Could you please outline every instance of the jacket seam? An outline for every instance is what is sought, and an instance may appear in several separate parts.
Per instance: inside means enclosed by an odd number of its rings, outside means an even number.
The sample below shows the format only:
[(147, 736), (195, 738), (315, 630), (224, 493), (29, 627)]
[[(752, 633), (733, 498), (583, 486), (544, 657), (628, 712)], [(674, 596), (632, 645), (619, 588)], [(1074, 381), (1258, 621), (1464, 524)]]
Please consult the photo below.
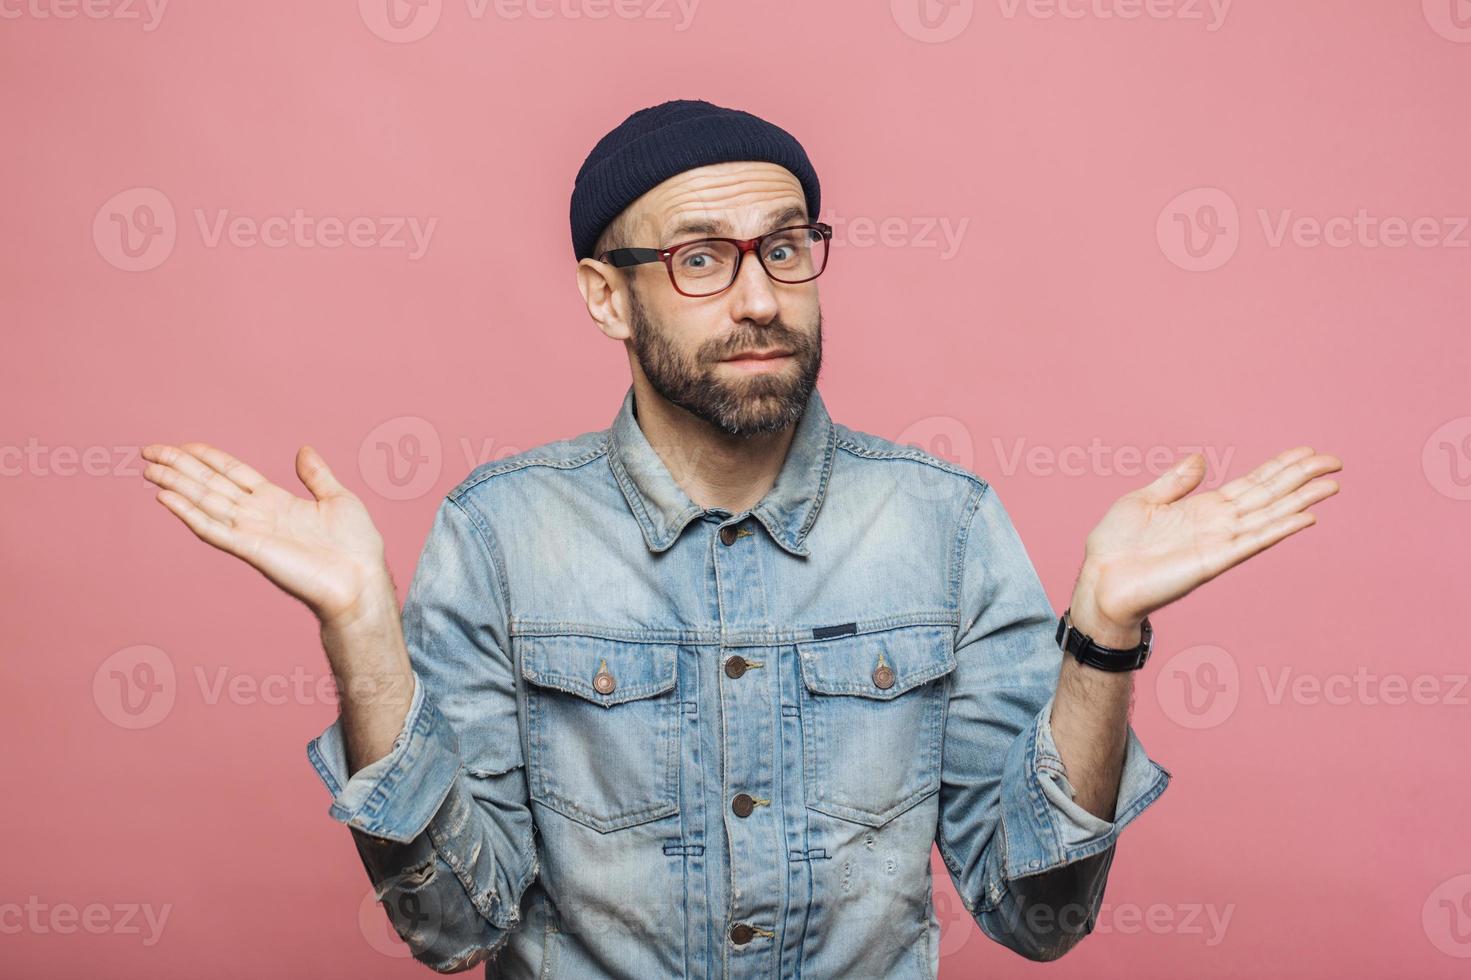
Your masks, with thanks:
[(592, 640), (661, 645), (714, 645), (736, 647), (783, 646), (793, 644), (820, 644), (902, 628), (923, 626), (954, 627), (959, 624), (958, 613), (953, 609), (921, 610), (915, 612), (855, 621), (854, 630), (836, 637), (813, 639), (813, 626), (771, 631), (759, 635), (749, 631), (722, 634), (718, 629), (703, 630), (614, 627), (575, 621), (545, 621), (511, 617), (510, 634), (513, 640), (537, 637), (575, 637)]
[(488, 469), (474, 471), (446, 495), (453, 499), (462, 497), (481, 484), (495, 477), (535, 466), (566, 470), (576, 469), (596, 461), (598, 457), (607, 452), (609, 443), (608, 430), (598, 432), (600, 438), (597, 445), (577, 455), (567, 458), (546, 454), (524, 458), (513, 457), (494, 464), (490, 464)]
[[(963, 615), (961, 602), (965, 583), (966, 559), (969, 552), (971, 534), (980, 505), (990, 488), (983, 480), (973, 491), (961, 513), (956, 540), (952, 553), (949, 586), (950, 590), (949, 605), (959, 616)], [(960, 638), (972, 624), (960, 621), (955, 640), (957, 654)]]
[[(511, 608), (511, 597), (502, 554), (495, 534), (473, 503), (462, 503), (452, 495), (446, 499), (469, 520), (477, 533), (477, 537), (490, 560), (497, 588), (506, 614), (508, 636)], [(510, 655), (509, 649), (505, 654)]]
[(876, 449), (840, 434), (837, 437), (837, 446), (858, 457), (876, 460), (911, 461), (923, 464), (961, 478), (984, 487), (989, 485), (985, 479), (977, 474), (918, 449)]

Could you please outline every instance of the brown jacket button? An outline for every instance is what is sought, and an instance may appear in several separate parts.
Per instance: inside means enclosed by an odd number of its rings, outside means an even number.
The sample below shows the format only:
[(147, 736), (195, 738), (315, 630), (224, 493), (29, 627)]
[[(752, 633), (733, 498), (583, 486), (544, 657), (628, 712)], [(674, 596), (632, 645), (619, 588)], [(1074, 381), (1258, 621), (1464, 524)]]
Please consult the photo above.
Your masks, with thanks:
[(745, 793), (740, 793), (735, 796), (732, 801), (732, 810), (738, 816), (743, 818), (749, 816), (754, 808), (754, 801), (752, 797)]
[(739, 655), (733, 655), (726, 660), (724, 666), (724, 671), (727, 676), (733, 679), (741, 677), (747, 668), (747, 662)]
[(720, 529), (719, 536), (722, 543), (727, 546), (733, 545), (739, 535), (736, 527), (732, 525), (728, 525)]
[(612, 693), (617, 685), (614, 676), (607, 669), (605, 663), (595, 676), (593, 680), (593, 686), (598, 693), (606, 695)]
[(872, 677), (873, 683), (880, 689), (887, 689), (893, 686), (895, 678), (894, 671), (886, 664), (881, 664), (873, 670)]
[(754, 936), (754, 930), (749, 924), (743, 923), (737, 923), (731, 927), (729, 935), (732, 942), (738, 945), (743, 945), (751, 941)]

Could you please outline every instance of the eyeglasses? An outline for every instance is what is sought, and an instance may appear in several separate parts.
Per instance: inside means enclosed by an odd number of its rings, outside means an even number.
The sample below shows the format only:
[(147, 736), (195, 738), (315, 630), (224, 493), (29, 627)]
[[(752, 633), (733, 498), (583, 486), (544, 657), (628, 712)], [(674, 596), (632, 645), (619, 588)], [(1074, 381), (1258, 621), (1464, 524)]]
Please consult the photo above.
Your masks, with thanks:
[(746, 252), (755, 252), (759, 263), (768, 277), (779, 283), (794, 284), (810, 281), (820, 276), (826, 266), (833, 229), (830, 225), (819, 222), (785, 227), (751, 239), (703, 238), (663, 248), (620, 248), (603, 253), (600, 260), (621, 268), (662, 260), (677, 292), (688, 297), (706, 297), (722, 292), (734, 283)]

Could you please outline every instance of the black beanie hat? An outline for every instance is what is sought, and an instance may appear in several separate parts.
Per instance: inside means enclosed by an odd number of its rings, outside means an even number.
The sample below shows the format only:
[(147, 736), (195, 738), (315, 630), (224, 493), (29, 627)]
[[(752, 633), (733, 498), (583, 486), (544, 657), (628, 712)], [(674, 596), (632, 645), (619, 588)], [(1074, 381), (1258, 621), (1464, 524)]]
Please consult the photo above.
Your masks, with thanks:
[(810, 220), (817, 221), (821, 189), (815, 172), (801, 144), (786, 131), (747, 112), (720, 107), (701, 100), (674, 100), (636, 111), (595, 145), (577, 174), (571, 200), (570, 214), (573, 245), (577, 259), (590, 257), (603, 230), (633, 201), (666, 179), (687, 170), (722, 162), (761, 161), (776, 164), (792, 172), (803, 188)]

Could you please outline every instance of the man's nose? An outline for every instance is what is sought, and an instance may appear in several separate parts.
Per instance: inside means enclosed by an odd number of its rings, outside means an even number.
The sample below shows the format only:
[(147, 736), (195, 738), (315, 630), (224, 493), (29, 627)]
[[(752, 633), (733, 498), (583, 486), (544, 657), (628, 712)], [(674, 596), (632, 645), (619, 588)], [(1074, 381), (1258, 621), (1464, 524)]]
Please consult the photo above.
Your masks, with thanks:
[(780, 310), (774, 283), (766, 274), (754, 252), (746, 254), (741, 264), (736, 280), (729, 289), (732, 320), (749, 320), (762, 325), (775, 319)]

